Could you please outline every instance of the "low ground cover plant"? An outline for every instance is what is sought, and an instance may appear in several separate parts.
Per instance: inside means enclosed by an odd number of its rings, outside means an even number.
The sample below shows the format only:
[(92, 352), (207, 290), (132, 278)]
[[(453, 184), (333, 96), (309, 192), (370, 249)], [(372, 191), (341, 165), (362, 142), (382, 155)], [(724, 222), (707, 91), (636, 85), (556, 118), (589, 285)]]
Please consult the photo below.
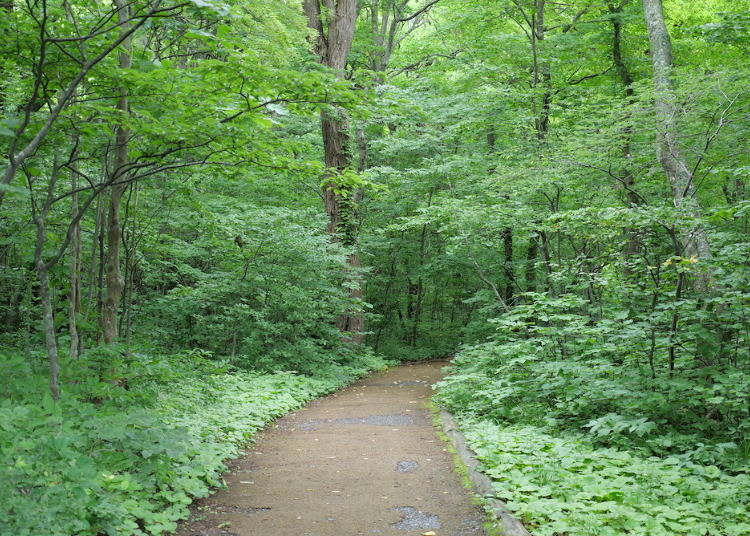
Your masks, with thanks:
[[(221, 486), (225, 461), (237, 455), (262, 427), (272, 420), (303, 405), (306, 401), (340, 388), (369, 371), (383, 367), (383, 361), (368, 355), (319, 366), (311, 375), (290, 371), (267, 373), (237, 371), (198, 352), (161, 357), (135, 354), (124, 359), (119, 352), (98, 350), (67, 368), (62, 399), (56, 403), (47, 395), (40, 400), (39, 393), (45, 391), (43, 375), (35, 376), (21, 356), (4, 356), (0, 363), (5, 396), (0, 402), (0, 532), (1, 536), (140, 535), (160, 535), (176, 529), (176, 521), (186, 518), (189, 504), (196, 498), (208, 495), (212, 487)], [(29, 377), (35, 378), (39, 391), (29, 387)]]

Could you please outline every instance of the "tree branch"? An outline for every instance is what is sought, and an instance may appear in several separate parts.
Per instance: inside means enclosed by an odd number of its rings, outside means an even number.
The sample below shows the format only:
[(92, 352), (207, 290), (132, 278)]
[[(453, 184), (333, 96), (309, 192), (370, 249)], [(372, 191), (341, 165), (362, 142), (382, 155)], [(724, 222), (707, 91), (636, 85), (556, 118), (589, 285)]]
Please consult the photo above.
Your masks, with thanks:
[(424, 6), (418, 10), (414, 13), (406, 17), (398, 18), (396, 21), (400, 23), (407, 22), (419, 16), (427, 11), (441, 0), (431, 0)]

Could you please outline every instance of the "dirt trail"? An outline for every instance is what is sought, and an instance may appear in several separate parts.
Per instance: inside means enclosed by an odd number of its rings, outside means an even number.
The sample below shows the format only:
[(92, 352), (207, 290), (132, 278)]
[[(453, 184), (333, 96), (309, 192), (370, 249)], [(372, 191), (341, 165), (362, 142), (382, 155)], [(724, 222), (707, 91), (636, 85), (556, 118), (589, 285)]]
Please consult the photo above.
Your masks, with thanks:
[(399, 366), (386, 372), (372, 375), (344, 390), (313, 402), (303, 409), (285, 417), (263, 433), (251, 450), (231, 464), (231, 471), (224, 477), (229, 487), (196, 504), (191, 520), (180, 528), (177, 536), (355, 536), (359, 535), (414, 536), (433, 531), (437, 536), (484, 536), (482, 512), (472, 502), (472, 494), (462, 487), (446, 445), (438, 438), (425, 405), (432, 393), (430, 385), (440, 378), (443, 362)]

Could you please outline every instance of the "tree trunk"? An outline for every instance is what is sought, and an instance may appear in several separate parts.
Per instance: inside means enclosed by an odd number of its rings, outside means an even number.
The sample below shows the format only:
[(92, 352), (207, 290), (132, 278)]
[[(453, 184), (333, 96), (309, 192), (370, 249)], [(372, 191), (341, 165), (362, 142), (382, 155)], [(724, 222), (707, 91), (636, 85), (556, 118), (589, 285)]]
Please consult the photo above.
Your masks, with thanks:
[[(107, 241), (106, 282), (107, 291), (103, 307), (103, 335), (105, 344), (116, 342), (119, 338), (118, 319), (118, 314), (123, 288), (122, 274), (120, 268), (120, 251), (121, 235), (120, 214), (121, 200), (126, 186), (124, 182), (125, 177), (124, 170), (128, 160), (128, 146), (129, 130), (121, 123), (116, 129), (116, 135), (115, 158), (108, 219)], [(129, 69), (131, 65), (131, 55), (132, 41), (128, 37), (123, 43), (119, 58), (119, 65), (121, 69)], [(125, 89), (120, 87), (120, 96), (117, 106), (121, 121), (125, 122), (129, 111), (129, 104)], [(116, 0), (120, 23), (125, 24), (129, 19), (129, 5), (123, 0)], [(122, 30), (127, 32), (127, 27)]]
[(546, 0), (535, 0), (535, 6), (533, 24), (531, 31), (531, 37), (533, 61), (533, 86), (536, 87), (542, 82), (544, 86), (540, 110), (535, 120), (535, 127), (538, 139), (542, 141), (545, 139), (549, 130), (549, 124), (551, 100), (551, 74), (549, 61), (539, 61), (539, 45), (545, 38), (545, 14)]
[(382, 320), (376, 333), (373, 346), (376, 352), (378, 351), (382, 334), (385, 328), (390, 324), (390, 320), (392, 316), (392, 307), (390, 301), (390, 292), (394, 282), (396, 273), (396, 256), (394, 248), (392, 247), (389, 253), (390, 260), (389, 273), (383, 295), (382, 310)]
[[(39, 296), (42, 309), (42, 329), (44, 336), (49, 368), (49, 387), (53, 399), (58, 400), (60, 396), (59, 377), (60, 371), (58, 349), (54, 321), (54, 317), (49, 278), (49, 267), (44, 260), (44, 248), (46, 240), (46, 219), (49, 207), (46, 200), (44, 206), (38, 210), (34, 210), (33, 220), (36, 228), (36, 239), (34, 255), (34, 262), (39, 284)], [(56, 170), (54, 171), (50, 183), (49, 192), (54, 191), (54, 186)], [(55, 168), (58, 162), (55, 161)]]
[[(424, 294), (423, 272), (425, 263), (427, 244), (427, 239), (428, 225), (423, 223), (420, 235), (418, 274), (417, 278), (416, 289), (416, 301), (414, 305), (414, 312), (412, 320), (412, 325), (410, 337), (412, 347), (415, 347), (419, 334), (419, 325), (422, 314)], [(431, 207), (434, 190), (430, 190), (428, 198), (427, 206)]]
[[(0, 15), (10, 18), (11, 14), (12, 15), (14, 4), (13, 0), (0, 0)], [(6, 98), (4, 93), (0, 91), (0, 109), (4, 106)], [(2, 37), (4, 39), (11, 39), (10, 30), (7, 30)], [(0, 77), (5, 78), (6, 74), (0, 65)], [(2, 198), (0, 196), (0, 203), (2, 202)]]
[(94, 231), (92, 235), (90, 255), (90, 261), (88, 277), (88, 283), (86, 299), (87, 307), (87, 311), (98, 309), (95, 299), (95, 292), (98, 288), (97, 281), (97, 271), (99, 263), (99, 238), (104, 219), (102, 198), (100, 195), (97, 200), (95, 224)]
[[(513, 231), (512, 227), (508, 226), (502, 229), (501, 235), (503, 243), (504, 256), (503, 261), (503, 268), (504, 284), (502, 296), (507, 306), (513, 305), (514, 297), (515, 275), (513, 263)], [(489, 172), (491, 174), (495, 172), (494, 161), (492, 161), (495, 155), (496, 134), (494, 125), (490, 124), (487, 135), (488, 155), (491, 161)], [(506, 201), (510, 202), (509, 196), (502, 196)]]
[(502, 232), (503, 246), (504, 251), (503, 270), (505, 283), (503, 292), (505, 301), (508, 306), (513, 305), (514, 299), (515, 276), (513, 254), (513, 231), (511, 227), (505, 227)]
[[(58, 400), (60, 396), (59, 377), (60, 372), (58, 351), (54, 322), (54, 317), (50, 289), (48, 269), (43, 260), (39, 256), (36, 261), (37, 273), (40, 285), (40, 296), (43, 312), (43, 329), (49, 365), (49, 384), (51, 395), (54, 400)], [(44, 229), (43, 223), (40, 229)]]
[(125, 204), (125, 220), (123, 226), (121, 238), (125, 255), (124, 264), (125, 271), (123, 296), (119, 324), (120, 333), (122, 338), (124, 333), (125, 345), (129, 346), (131, 331), (131, 319), (135, 272), (137, 268), (137, 249), (136, 222), (139, 197), (139, 190), (137, 182), (130, 187), (128, 198)]
[[(700, 261), (708, 261), (712, 255), (709, 241), (704, 226), (699, 223), (702, 216), (702, 210), (696, 194), (692, 171), (688, 166), (678, 139), (679, 126), (677, 121), (678, 113), (677, 99), (671, 78), (673, 66), (671, 39), (665, 24), (661, 0), (643, 0), (645, 19), (650, 39), (657, 129), (656, 153), (672, 188), (674, 206), (683, 210), (697, 222), (682, 230), (681, 239), (684, 256), (693, 257)], [(704, 266), (697, 270), (695, 285), (699, 292), (705, 293), (714, 286), (709, 270)]]
[[(621, 0), (619, 4), (608, 3), (608, 7), (612, 29), (612, 58), (619, 78), (624, 88), (625, 101), (629, 109), (635, 103), (635, 94), (632, 85), (634, 80), (623, 58), (622, 51), (622, 23), (620, 16), (624, 7), (630, 0)], [(633, 131), (633, 126), (629, 123), (630, 113), (626, 115), (626, 124), (622, 130), (623, 139), (621, 150), (624, 163), (619, 173), (619, 179), (615, 187), (624, 190), (626, 203), (630, 207), (640, 206), (642, 200), (635, 190), (635, 177), (627, 164), (632, 159), (631, 150)], [(627, 260), (640, 253), (640, 242), (637, 229), (629, 228), (624, 231), (627, 238), (624, 253)], [(625, 269), (626, 276), (630, 274), (630, 264), (626, 262)]]
[[(324, 186), (324, 197), (325, 209), (329, 219), (328, 231), (335, 240), (340, 240), (343, 245), (355, 249), (357, 244), (356, 208), (358, 192), (347, 189), (337, 192), (335, 176), (351, 167), (352, 157), (349, 149), (350, 137), (348, 121), (343, 110), (337, 110), (337, 116), (324, 113), (321, 118), (325, 163), (330, 175)], [(336, 71), (340, 77), (344, 77), (344, 70), (353, 40), (357, 11), (357, 0), (304, 0), (304, 11), (308, 21), (308, 26), (315, 31), (314, 52), (318, 55), (320, 63)], [(351, 333), (353, 342), (362, 343), (364, 320), (361, 312), (346, 312), (339, 319), (336, 324), (342, 332)], [(358, 254), (353, 252), (347, 257), (348, 271), (347, 277), (350, 281), (350, 298), (358, 301), (362, 299), (362, 287), (356, 280), (361, 264)]]
[(103, 333), (104, 299), (104, 285), (106, 261), (105, 235), (106, 217), (105, 213), (107, 209), (103, 200), (100, 204), (101, 214), (99, 233), (97, 239), (97, 249), (98, 257), (96, 279), (96, 313), (98, 321), (99, 333), (97, 338), (97, 342), (101, 342)]
[[(69, 277), (70, 290), (69, 295), (69, 315), (70, 357), (75, 360), (79, 355), (81, 344), (80, 338), (77, 327), (77, 318), (81, 305), (80, 293), (81, 251), (81, 234), (80, 221), (77, 221), (71, 230), (71, 236), (70, 247), (71, 251)], [(78, 186), (78, 174), (74, 164), (71, 171), (71, 189), (74, 192), (71, 197), (71, 217), (73, 221), (78, 220), (80, 210), (78, 196), (76, 191)]]
[(538, 237), (535, 235), (531, 235), (529, 240), (526, 258), (526, 270), (525, 274), (526, 292), (536, 292), (537, 288), (536, 277), (536, 265), (538, 253)]

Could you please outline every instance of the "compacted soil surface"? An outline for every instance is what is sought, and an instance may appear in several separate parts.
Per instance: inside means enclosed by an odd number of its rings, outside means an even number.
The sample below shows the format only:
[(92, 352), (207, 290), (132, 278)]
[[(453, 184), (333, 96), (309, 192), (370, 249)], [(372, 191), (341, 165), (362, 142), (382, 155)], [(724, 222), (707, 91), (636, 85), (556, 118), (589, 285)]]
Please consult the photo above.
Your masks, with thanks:
[(482, 511), (472, 502), (472, 493), (462, 486), (445, 443), (438, 436), (425, 405), (432, 393), (431, 385), (440, 378), (443, 361), (402, 366), (370, 376), (342, 391), (312, 402), (306, 407), (279, 420), (265, 431), (245, 455), (232, 462), (230, 472), (224, 476), (228, 487), (195, 504), (190, 520), (179, 527), (178, 536), (355, 536), (360, 535), (409, 536), (433, 533), (437, 536), (484, 536)]

